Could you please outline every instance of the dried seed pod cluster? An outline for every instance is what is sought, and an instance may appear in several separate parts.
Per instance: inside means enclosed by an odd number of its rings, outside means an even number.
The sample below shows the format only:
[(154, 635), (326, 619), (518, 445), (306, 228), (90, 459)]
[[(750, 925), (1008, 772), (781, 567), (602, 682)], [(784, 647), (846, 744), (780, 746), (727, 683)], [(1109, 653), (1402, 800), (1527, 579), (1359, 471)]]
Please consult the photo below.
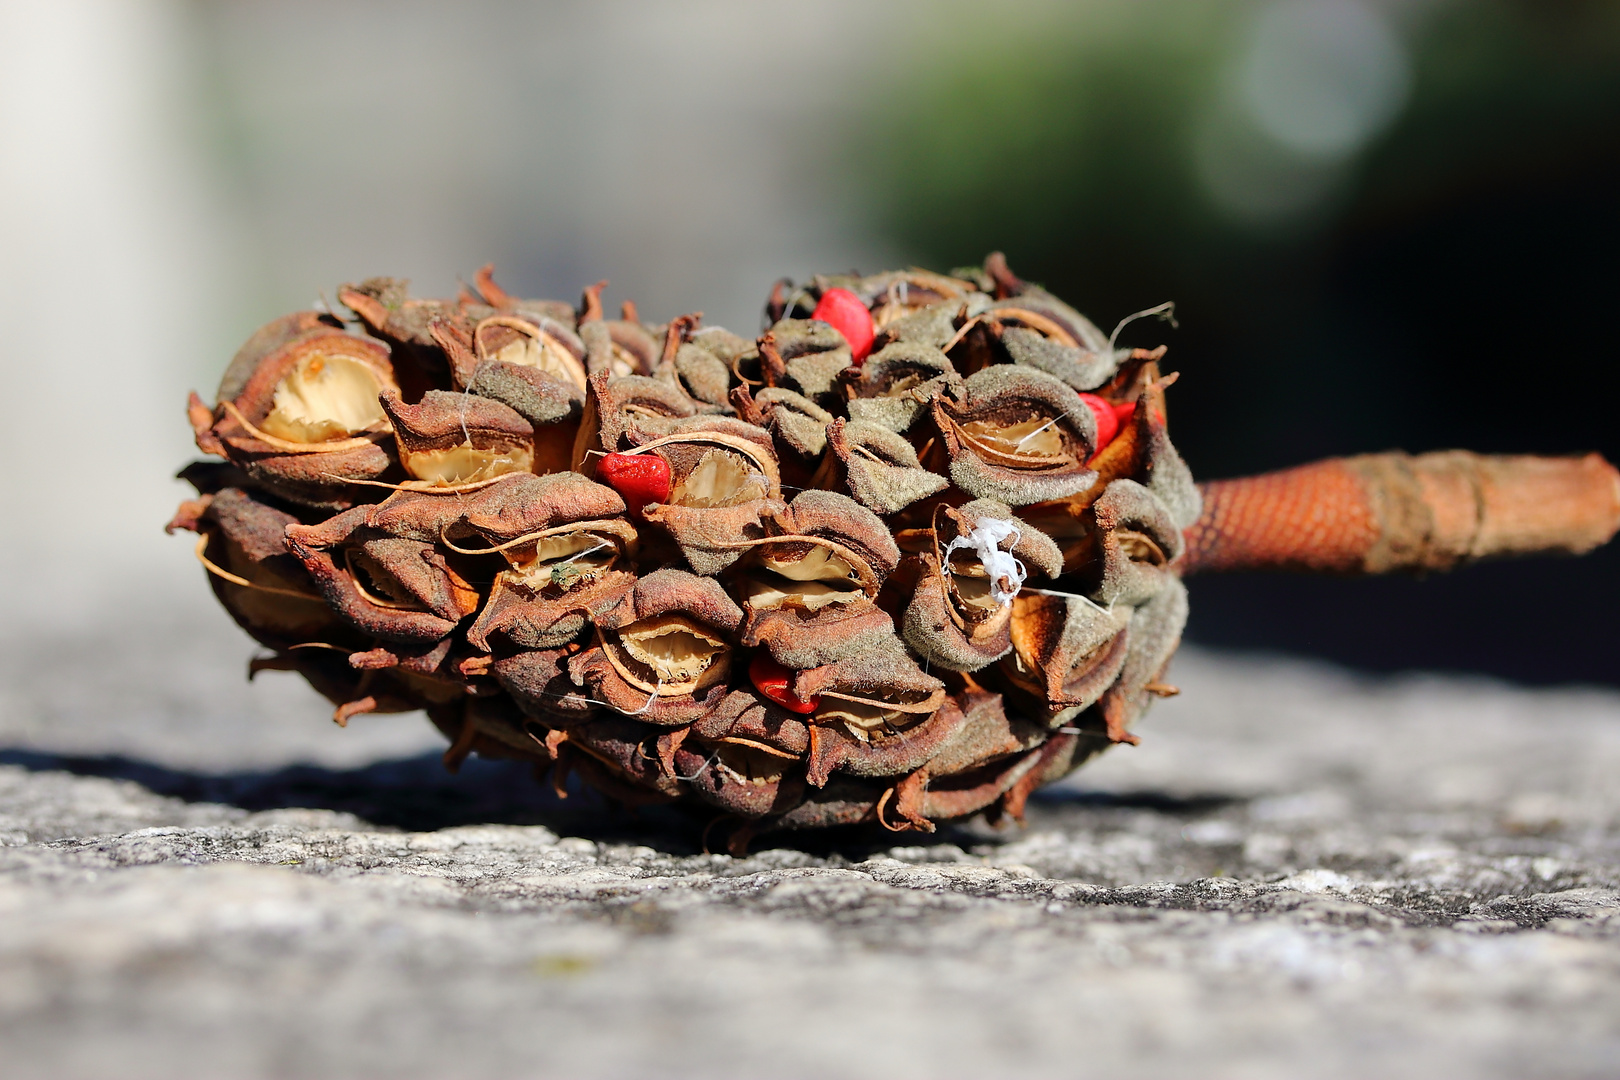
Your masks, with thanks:
[[(569, 771), (625, 804), (699, 800), (732, 817), (734, 849), (756, 831), (874, 821), (899, 831), (976, 813), (1020, 818), (1028, 794), (1118, 741), (1158, 694), (1188, 613), (1180, 570), (1203, 564), (1396, 565), (1378, 552), (1436, 547), (1451, 562), (1497, 550), (1593, 546), (1620, 522), (1620, 488), (1602, 461), (1467, 471), (1472, 460), (1374, 459), (1251, 486), (1215, 485), (1214, 517), (1200, 523), (1201, 494), (1166, 433), (1164, 350), (1123, 349), (1067, 304), (1013, 276), (995, 254), (979, 270), (819, 278), (797, 291), (779, 284), (767, 307), (770, 328), (752, 341), (687, 316), (646, 325), (628, 303), (617, 320), (604, 317), (600, 282), (575, 307), (509, 296), (485, 269), (456, 301), (411, 299), (403, 282), (378, 278), (339, 290), (353, 320), (315, 311), (286, 316), (257, 331), (231, 363), (212, 407), (192, 395), (189, 411), (199, 448), (224, 462), (192, 464), (182, 475), (199, 489), (170, 525), (193, 531), (219, 601), (272, 655), (254, 669), (297, 670), (336, 705), (335, 717), (423, 708), (451, 740), (450, 767), (472, 753), (532, 759), (561, 784)], [(1526, 532), (1521, 473), (1542, 485), (1554, 468), (1580, 528)], [(1343, 519), (1323, 532), (1318, 508), (1331, 502)]]

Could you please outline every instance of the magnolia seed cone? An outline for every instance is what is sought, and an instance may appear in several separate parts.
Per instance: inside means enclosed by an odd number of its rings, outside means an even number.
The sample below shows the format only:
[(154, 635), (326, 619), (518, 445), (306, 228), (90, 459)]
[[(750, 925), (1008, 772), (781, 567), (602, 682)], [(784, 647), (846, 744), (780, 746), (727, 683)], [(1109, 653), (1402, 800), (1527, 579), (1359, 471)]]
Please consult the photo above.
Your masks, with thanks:
[(1444, 569), (1483, 556), (1592, 549), (1620, 526), (1620, 479), (1603, 459), (1486, 458), (1465, 453), (1355, 457), (1199, 488), (1168, 436), (1166, 351), (1122, 348), (1066, 303), (1018, 279), (995, 254), (979, 269), (820, 278), (772, 292), (768, 330), (754, 341), (686, 316), (645, 324), (631, 304), (609, 320), (596, 283), (578, 306), (508, 295), (485, 268), (457, 300), (412, 299), (402, 281), (378, 278), (338, 290), (351, 316), (300, 311), (259, 329), (231, 362), (212, 406), (192, 394), (188, 412), (204, 461), (181, 473), (197, 490), (169, 526), (190, 531), (220, 603), (269, 654), (253, 670), (296, 670), (333, 703), (339, 725), (358, 713), (424, 710), (451, 741), (450, 769), (471, 753), (537, 762), (561, 791), (570, 772), (620, 803), (700, 802), (730, 821), (733, 851), (761, 831), (874, 822), (900, 832), (977, 814), (1021, 819), (1027, 795), (1132, 733), (1153, 699), (1177, 692), (1165, 678), (1188, 614), (1185, 573), (1270, 567), (1349, 573)]

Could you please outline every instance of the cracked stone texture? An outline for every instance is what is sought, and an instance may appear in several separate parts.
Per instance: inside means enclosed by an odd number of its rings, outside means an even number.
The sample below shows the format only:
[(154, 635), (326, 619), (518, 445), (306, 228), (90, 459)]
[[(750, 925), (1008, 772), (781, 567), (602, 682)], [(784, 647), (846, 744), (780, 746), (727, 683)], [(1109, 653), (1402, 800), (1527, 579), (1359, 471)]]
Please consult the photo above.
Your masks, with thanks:
[(1615, 1076), (1620, 1060), (1620, 694), (1582, 690), (1530, 691), (1478, 679), (1359, 679), (1321, 665), (1187, 650), (1173, 671), (1185, 693), (1149, 716), (1140, 748), (1121, 748), (1034, 800), (1026, 829), (954, 828), (935, 835), (771, 836), (747, 859), (702, 854), (692, 818), (613, 812), (581, 792), (560, 803), (515, 766), (473, 761), (455, 778), (438, 767), (439, 740), (420, 717), (364, 717), (342, 732), (290, 675), (242, 682), (247, 643), (201, 602), (168, 600), (169, 614), (113, 630), (9, 634), (0, 717), (0, 1038), (8, 1076), (918, 1076)]

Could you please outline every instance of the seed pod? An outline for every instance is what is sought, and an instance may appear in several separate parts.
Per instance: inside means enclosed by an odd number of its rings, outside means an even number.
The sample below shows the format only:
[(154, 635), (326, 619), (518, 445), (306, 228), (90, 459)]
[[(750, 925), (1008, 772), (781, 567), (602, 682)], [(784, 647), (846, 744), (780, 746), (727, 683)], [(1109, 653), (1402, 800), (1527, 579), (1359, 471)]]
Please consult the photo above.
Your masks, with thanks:
[(973, 770), (949, 776), (929, 777), (926, 788), (918, 793), (916, 814), (929, 821), (942, 821), (962, 818), (991, 807), (1040, 764), (1041, 747), (1036, 747), (1021, 754), (997, 760)]
[(495, 659), (490, 668), (491, 675), (527, 716), (537, 720), (551, 728), (568, 728), (595, 714), (599, 708), (598, 704), (572, 682), (567, 669), (567, 660), (583, 650), (577, 643), (548, 649), (523, 649)]
[(934, 397), (942, 393), (957, 397), (962, 393), (963, 382), (946, 355), (931, 345), (909, 342), (895, 342), (871, 355), (862, 366), (845, 370), (838, 378), (848, 398), (846, 407), (851, 421), (877, 424), (896, 432), (907, 431)]
[(639, 444), (630, 454), (653, 453), (669, 462), (673, 484), (668, 501), (643, 508), (646, 520), (667, 532), (695, 572), (707, 576), (719, 573), (742, 556), (742, 543), (764, 535), (763, 517), (783, 510), (779, 473), (768, 432), (742, 421), (705, 417), (677, 423), (671, 434)]
[[(988, 296), (975, 292), (960, 300), (950, 300), (918, 309), (885, 324), (879, 335), (880, 344), (885, 345), (901, 342), (925, 345), (943, 350), (953, 346), (962, 340), (965, 330), (970, 330), (984, 321), (979, 318), (993, 303)], [(978, 369), (974, 367), (961, 369), (967, 373)]]
[(860, 504), (881, 515), (897, 513), (913, 503), (945, 490), (951, 484), (945, 478), (922, 467), (915, 449), (902, 436), (875, 424), (849, 422), (839, 418), (827, 427), (828, 451), (812, 484), (820, 489), (846, 491)]
[(417, 405), (406, 405), (398, 394), (385, 393), (380, 400), (394, 428), (401, 464), (421, 485), (446, 488), (482, 484), (507, 473), (530, 472), (534, 459), (534, 427), (511, 407), (493, 400), (469, 394), (430, 390)]
[(616, 801), (632, 807), (673, 801), (683, 793), (681, 785), (663, 769), (656, 754), (647, 752), (653, 736), (644, 725), (610, 713), (598, 716), (567, 730), (564, 745), (580, 752), (571, 764), (591, 785)]
[(1056, 577), (1062, 568), (1062, 555), (1052, 541), (1016, 517), (1006, 505), (992, 500), (976, 500), (956, 509), (942, 505), (935, 509), (931, 549), (921, 555), (922, 569), (903, 618), (903, 637), (919, 654), (944, 667), (960, 671), (976, 671), (1005, 655), (1011, 647), (1008, 628), (1016, 592), (1023, 582), (998, 583), (984, 565), (984, 555), (971, 547), (952, 547), (953, 542), (968, 538), (985, 518), (1010, 524), (1016, 531), (996, 543), (996, 549), (1013, 554), (1032, 576)]
[(691, 399), (677, 386), (662, 380), (640, 376), (613, 378), (594, 373), (589, 380), (584, 410), (572, 457), (574, 470), (590, 473), (594, 468), (592, 458), (601, 454), (629, 451), (640, 442), (669, 434), (679, 420), (695, 417), (697, 411)]
[[(823, 722), (811, 724), (811, 746), (806, 768), (806, 780), (814, 786), (822, 787), (835, 770), (865, 777), (891, 777), (904, 775), (925, 766), (943, 744), (959, 733), (967, 719), (954, 700), (946, 697), (932, 713), (914, 719), (904, 714), (896, 719), (905, 721), (904, 726), (894, 726), (895, 721), (870, 731), (846, 721), (841, 724)], [(851, 703), (826, 705), (827, 715), (843, 717), (851, 710)]]
[(663, 727), (688, 723), (713, 708), (724, 697), (731, 666), (734, 637), (743, 613), (715, 580), (667, 568), (641, 577), (615, 606), (595, 620), (595, 645), (567, 661), (575, 684), (588, 687), (592, 696), (620, 712)]
[[(586, 381), (583, 345), (571, 332), (554, 323), (544, 328), (515, 316), (493, 316), (469, 327), (462, 320), (436, 319), (431, 324), (432, 337), (446, 352), (456, 387), (504, 403), (539, 428), (578, 418), (582, 410)], [(567, 430), (569, 449), (576, 432)]]
[(1014, 708), (1026, 715), (1047, 721), (1049, 727), (1060, 726), (1097, 701), (1118, 677), (1126, 660), (1133, 609), (1122, 607), (1111, 611), (1079, 598), (1026, 592), (1014, 600), (1010, 628), (1013, 651), (996, 665), (997, 678)]
[(464, 697), (445, 708), (430, 710), (430, 716), (453, 742), (445, 756), (447, 767), (455, 772), (468, 754), (476, 753), (485, 758), (526, 760), (541, 766), (549, 765), (553, 759), (544, 739), (544, 731), (525, 716), (512, 700), (503, 695), (485, 697)]
[(816, 320), (786, 319), (777, 323), (759, 339), (758, 347), (763, 381), (769, 386), (793, 390), (825, 407), (832, 407), (840, 396), (835, 385), (836, 376), (853, 363), (851, 350), (843, 335), (830, 325)]
[[(260, 329), (232, 362), (215, 410), (191, 403), (200, 446), (230, 461), (186, 470), (201, 496), (182, 505), (170, 527), (194, 530), (229, 613), (277, 654), (253, 668), (297, 670), (335, 703), (338, 723), (360, 712), (422, 708), (451, 739), (448, 767), (474, 752), (548, 766), (560, 793), (570, 771), (621, 803), (700, 801), (733, 817), (729, 851), (763, 830), (868, 823), (901, 832), (972, 814), (1021, 820), (1029, 795), (1130, 733), (1151, 698), (1176, 692), (1163, 679), (1188, 614), (1181, 572), (1266, 565), (1369, 572), (1532, 550), (1589, 550), (1620, 525), (1620, 475), (1601, 460), (1487, 459), (1460, 453), (1359, 458), (1209, 486), (1209, 510), (1167, 435), (1162, 350), (1120, 350), (1077, 312), (1014, 277), (995, 256), (980, 271), (821, 277), (797, 292), (772, 291), (772, 329), (754, 345), (687, 314), (662, 325), (602, 317), (599, 284), (587, 290), (575, 337), (570, 312), (551, 302), (514, 300), (484, 267), (456, 302), (411, 300), (401, 282), (378, 278), (343, 294), (382, 342), (347, 336), (335, 318), (302, 312)], [(263, 441), (281, 423), (301, 442), (290, 449)], [(342, 361), (297, 368), (317, 345)], [(372, 431), (345, 414), (349, 405), (382, 417)]]
[(1158, 594), (1136, 609), (1131, 622), (1127, 654), (1118, 679), (1105, 693), (1092, 711), (1100, 714), (1101, 725), (1080, 722), (1080, 726), (1100, 727), (1109, 741), (1135, 743), (1140, 740), (1128, 731), (1156, 696), (1172, 696), (1179, 692), (1162, 681), (1170, 662), (1179, 645), (1188, 615), (1187, 587), (1178, 578), (1170, 577)]
[(1169, 567), (1185, 550), (1182, 532), (1161, 500), (1140, 484), (1124, 479), (1114, 481), (1091, 507), (1095, 528), (1096, 556), (1083, 574), (1085, 594), (1104, 605), (1137, 605), (1157, 594), (1174, 575)]
[[(585, 349), (583, 343), (569, 326), (548, 317), (503, 313), (476, 320), (458, 320), (462, 325), (470, 324), (474, 356), (478, 363), (504, 363), (541, 372), (583, 393), (586, 376), (584, 365)], [(452, 375), (462, 384), (467, 374), (464, 360), (452, 364)], [(430, 333), (448, 321), (436, 318), (430, 325)]]
[[(1067, 499), (1027, 506), (1021, 511), (1024, 518), (1052, 538), (1064, 553), (1064, 574), (1089, 573), (1094, 586), (1099, 572), (1094, 562), (1099, 556), (1095, 518), (1089, 510), (1115, 480), (1132, 480), (1149, 488), (1179, 530), (1195, 519), (1202, 500), (1187, 468), (1169, 440), (1163, 404), (1164, 390), (1175, 377), (1160, 378), (1156, 364), (1150, 360), (1134, 363), (1132, 369), (1121, 374), (1121, 384), (1108, 390), (1111, 396), (1135, 394), (1136, 408), (1118, 436), (1089, 461), (1098, 478), (1089, 488)], [(1174, 548), (1181, 541), (1165, 541)]]
[(591, 376), (600, 375), (616, 378), (634, 375), (649, 376), (653, 374), (660, 358), (662, 334), (654, 334), (636, 319), (633, 305), (626, 304), (623, 318), (616, 320), (604, 320), (600, 295), (607, 282), (603, 281), (586, 288), (577, 325), (578, 333), (587, 350), (587, 370)]
[(392, 467), (388, 419), (376, 401), (379, 393), (398, 391), (386, 346), (330, 328), (323, 318), (306, 313), (279, 320), (261, 329), (238, 354), (221, 385), (218, 404), (211, 410), (193, 393), (188, 407), (199, 448), (228, 459), (269, 492), (301, 504), (327, 509), (347, 507), (361, 497), (352, 482), (374, 481)]
[(923, 310), (949, 303), (960, 308), (977, 290), (973, 282), (914, 268), (906, 270), (886, 272), (862, 278), (848, 287), (872, 306), (874, 321), (880, 332), (888, 331), (891, 327)]
[(1148, 361), (1141, 370), (1142, 387), (1132, 421), (1136, 429), (1136, 438), (1143, 448), (1139, 479), (1161, 500), (1178, 526), (1184, 530), (1198, 520), (1202, 507), (1202, 498), (1190, 470), (1168, 436), (1164, 390), (1175, 381), (1176, 373), (1160, 378), (1156, 362)]
[(675, 373), (685, 391), (694, 399), (711, 406), (728, 406), (728, 397), (733, 381), (733, 369), (741, 357), (756, 349), (753, 343), (720, 327), (708, 327), (695, 330), (677, 347), (673, 360)]
[(1156, 355), (1131, 348), (1115, 348), (1115, 339), (1126, 325), (1148, 315), (1173, 320), (1174, 304), (1161, 304), (1123, 319), (1110, 337), (1078, 311), (1036, 285), (1022, 282), (1006, 266), (1006, 260), (997, 252), (985, 261), (988, 277), (995, 280), (997, 300), (981, 312), (965, 318), (952, 343), (967, 342), (961, 356), (948, 347), (969, 373), (989, 363), (1023, 364), (1052, 374), (1076, 390), (1094, 390), (1111, 380), (1125, 360)]
[(787, 811), (743, 828), (732, 837), (728, 847), (734, 855), (744, 854), (749, 837), (755, 832), (779, 829), (817, 829), (871, 823), (877, 820), (876, 812), (879, 801), (893, 786), (884, 781), (845, 776), (835, 776), (822, 788), (809, 790), (802, 801)]
[(947, 699), (943, 683), (922, 671), (897, 637), (890, 636), (859, 655), (824, 666), (798, 672), (793, 682), (794, 693), (803, 700), (822, 699), (807, 721), (812, 727), (810, 759), (807, 775), (811, 785), (822, 786), (833, 769), (841, 767), (861, 775), (890, 775), (917, 767), (905, 764), (921, 753), (921, 760), (963, 721), (959, 709), (941, 719), (934, 718)]
[(803, 799), (805, 791), (801, 762), (809, 747), (809, 730), (800, 718), (748, 690), (737, 690), (728, 695), (716, 708), (692, 724), (690, 735), (675, 751), (671, 763), (673, 771), (701, 800), (748, 819), (784, 812)]
[(546, 477), (520, 477), (478, 493), (477, 507), (468, 511), (464, 520), (490, 547), (459, 546), (447, 538), (445, 546), (465, 556), (498, 555), (505, 567), (494, 574), (490, 595), (465, 637), (475, 650), (490, 651), (490, 635), (500, 633), (517, 646), (534, 649), (558, 648), (577, 637), (588, 619), (608, 609), (635, 580), (634, 561), (638, 549), (636, 529), (623, 519), (624, 503), (614, 491), (570, 472)]
[(733, 575), (732, 590), (746, 611), (740, 639), (746, 647), (765, 646), (775, 661), (794, 670), (822, 666), (861, 653), (893, 635), (893, 620), (874, 604), (886, 577), (898, 564), (900, 554), (887, 527), (876, 516), (847, 497), (830, 492), (805, 491), (771, 520), (769, 534), (751, 543)]
[(342, 285), (338, 291), (339, 300), (358, 315), (371, 333), (389, 345), (401, 396), (412, 402), (431, 389), (443, 389), (450, 385), (448, 361), (432, 334), (431, 327), (435, 320), (456, 317), (478, 319), (498, 313), (488, 306), (409, 297), (407, 280), (390, 278), (370, 278), (356, 285)]
[(691, 736), (713, 743), (728, 741), (759, 745), (795, 759), (801, 759), (809, 749), (809, 730), (802, 716), (785, 709), (765, 698), (749, 687), (731, 691), (717, 707), (693, 722)]
[(983, 370), (968, 378), (960, 398), (935, 398), (931, 411), (953, 483), (979, 498), (991, 498), (1015, 506), (1064, 498), (1086, 490), (1097, 477), (1087, 464), (1095, 449), (1095, 418), (1074, 391), (1050, 375), (1024, 367), (1002, 366)]
[(926, 768), (931, 775), (950, 776), (961, 774), (1026, 751), (1044, 741), (1050, 732), (1047, 728), (1019, 714), (1007, 715), (1002, 695), (981, 690), (971, 690), (959, 696), (958, 705), (967, 720), (956, 734), (941, 744), (928, 761)]
[(806, 479), (819, 462), (827, 445), (826, 428), (834, 419), (832, 414), (796, 392), (780, 388), (762, 388), (756, 394), (747, 386), (738, 386), (731, 391), (730, 397), (740, 419), (770, 431), (780, 466), (795, 464)]
[(302, 562), (331, 607), (343, 621), (362, 633), (407, 645), (431, 645), (444, 639), (460, 620), (477, 609), (480, 599), (476, 590), (454, 570), (433, 544), (391, 536), (366, 524), (373, 507), (361, 506), (340, 514), (318, 525), (288, 525), (286, 532), (288, 547)]
[(197, 556), (209, 571), (213, 592), (234, 620), (258, 642), (278, 652), (297, 646), (330, 641), (337, 629), (335, 618), (300, 561), (287, 550), (285, 532), (287, 526), (299, 523), (297, 518), (258, 499), (240, 488), (228, 487), (183, 505), (167, 530), (184, 529), (198, 534)]

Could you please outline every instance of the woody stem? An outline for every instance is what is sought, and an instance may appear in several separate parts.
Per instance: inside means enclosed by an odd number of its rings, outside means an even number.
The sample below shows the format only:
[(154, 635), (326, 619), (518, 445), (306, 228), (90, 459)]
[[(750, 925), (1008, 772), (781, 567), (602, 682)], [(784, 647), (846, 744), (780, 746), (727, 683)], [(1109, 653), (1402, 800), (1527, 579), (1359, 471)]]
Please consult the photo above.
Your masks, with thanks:
[(1609, 541), (1620, 527), (1620, 472), (1597, 454), (1568, 458), (1478, 455), (1460, 450), (1412, 456), (1398, 452), (1330, 459), (1283, 471), (1202, 484), (1203, 510), (1199, 520), (1186, 530), (1187, 552), (1182, 563), (1183, 573), (1261, 569), (1279, 569), (1348, 574), (1441, 570), (1482, 558), (1543, 553), (1582, 554)]

